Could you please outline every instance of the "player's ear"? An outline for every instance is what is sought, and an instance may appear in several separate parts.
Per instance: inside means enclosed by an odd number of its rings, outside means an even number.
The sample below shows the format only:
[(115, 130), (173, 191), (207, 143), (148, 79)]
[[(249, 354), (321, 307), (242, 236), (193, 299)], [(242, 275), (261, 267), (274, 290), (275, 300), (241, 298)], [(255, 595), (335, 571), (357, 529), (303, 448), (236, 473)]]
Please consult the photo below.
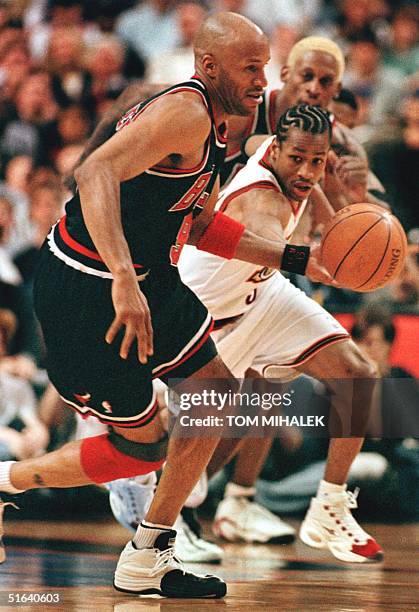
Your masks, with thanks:
[(281, 81), (285, 83), (288, 81), (290, 72), (290, 67), (286, 65), (285, 65), (281, 68), (280, 75)]
[(217, 63), (213, 55), (211, 54), (205, 54), (202, 58), (202, 66), (204, 71), (207, 75), (207, 76), (211, 78), (215, 78), (217, 75)]
[(280, 144), (276, 136), (271, 145), (271, 156), (274, 162), (275, 161), (276, 161), (280, 152)]

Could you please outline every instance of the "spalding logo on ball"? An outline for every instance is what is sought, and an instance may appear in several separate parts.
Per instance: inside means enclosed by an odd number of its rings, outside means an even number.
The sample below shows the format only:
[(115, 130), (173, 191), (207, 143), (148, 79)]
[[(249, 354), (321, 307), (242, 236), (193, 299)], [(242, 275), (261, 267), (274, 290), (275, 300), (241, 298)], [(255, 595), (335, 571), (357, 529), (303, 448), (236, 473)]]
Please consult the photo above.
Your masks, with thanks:
[(367, 203), (351, 204), (337, 212), (326, 225), (323, 233), (321, 245), (321, 256), (323, 264), (331, 276), (343, 287), (360, 292), (372, 291), (381, 288), (398, 276), (403, 268), (407, 250), (407, 241), (405, 233), (398, 219), (388, 211), (376, 205)]

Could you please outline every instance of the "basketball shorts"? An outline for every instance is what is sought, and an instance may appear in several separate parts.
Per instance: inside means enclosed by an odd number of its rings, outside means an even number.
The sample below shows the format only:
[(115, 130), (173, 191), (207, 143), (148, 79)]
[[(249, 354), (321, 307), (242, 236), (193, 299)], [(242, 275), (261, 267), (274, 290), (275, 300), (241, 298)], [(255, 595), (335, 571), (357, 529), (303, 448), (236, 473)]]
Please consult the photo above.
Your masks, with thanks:
[(111, 296), (111, 281), (73, 268), (51, 253), (46, 242), (42, 248), (34, 289), (35, 310), (41, 325), (46, 347), (47, 368), (50, 379), (64, 400), (83, 416), (96, 416), (102, 423), (122, 427), (138, 427), (149, 423), (157, 413), (156, 395), (152, 383), (153, 378), (187, 378), (214, 358), (217, 352), (210, 335), (212, 328), (212, 319), (207, 310), (192, 291), (182, 284), (176, 269), (170, 266), (152, 269), (139, 285), (148, 302), (154, 333), (154, 353), (145, 365), (138, 362), (136, 342), (132, 347), (126, 361), (118, 355), (123, 335), (123, 329), (111, 345), (106, 344), (105, 335), (114, 318), (114, 311)]
[(213, 332), (212, 337), (216, 344), (218, 352), (227, 366), (237, 378), (242, 378), (250, 367), (266, 378), (277, 379), (283, 382), (296, 378), (300, 373), (294, 368), (303, 364), (325, 346), (348, 339), (349, 334), (327, 311), (282, 276), (276, 275), (265, 287), (258, 289), (259, 294), (249, 310), (232, 322)]

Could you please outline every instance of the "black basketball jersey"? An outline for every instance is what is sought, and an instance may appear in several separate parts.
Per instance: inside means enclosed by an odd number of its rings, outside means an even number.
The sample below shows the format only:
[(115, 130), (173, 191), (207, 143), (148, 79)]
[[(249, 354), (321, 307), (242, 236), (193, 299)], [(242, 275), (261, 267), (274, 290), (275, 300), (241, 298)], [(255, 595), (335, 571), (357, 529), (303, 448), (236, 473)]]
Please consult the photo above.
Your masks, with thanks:
[[(226, 129), (224, 124), (217, 130), (209, 96), (204, 84), (195, 76), (190, 81), (175, 85), (138, 104), (129, 110), (115, 125), (116, 133), (133, 120), (141, 121), (141, 114), (146, 108), (160, 97), (186, 91), (194, 92), (201, 97), (210, 117), (212, 126), (209, 136), (205, 144), (202, 160), (195, 167), (188, 169), (167, 168), (156, 165), (137, 176), (120, 184), (121, 217), (124, 232), (134, 264), (136, 268), (149, 268), (169, 264), (176, 266), (183, 246), (187, 240), (193, 218), (201, 211), (212, 190), (220, 169), (224, 161), (226, 145)], [(98, 254), (84, 222), (78, 193), (66, 204), (66, 214), (54, 229), (50, 246), (61, 259), (67, 256), (69, 265), (73, 265), (75, 261), (98, 271), (108, 272)]]
[[(267, 134), (272, 135), (275, 131), (275, 103), (279, 90), (264, 91), (262, 103), (258, 106), (255, 114), (249, 120), (244, 139), (245, 140), (252, 135), (259, 134)], [(237, 173), (241, 169), (246, 165), (248, 158), (240, 147), (226, 156), (224, 164), (220, 172), (220, 182), (223, 187), (227, 185)]]

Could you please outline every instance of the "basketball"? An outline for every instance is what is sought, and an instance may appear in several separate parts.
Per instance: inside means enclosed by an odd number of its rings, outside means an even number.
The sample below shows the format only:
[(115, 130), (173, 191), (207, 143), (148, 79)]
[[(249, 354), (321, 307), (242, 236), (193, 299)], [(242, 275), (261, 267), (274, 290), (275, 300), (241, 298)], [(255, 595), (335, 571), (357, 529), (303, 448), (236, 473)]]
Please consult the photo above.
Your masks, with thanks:
[(335, 214), (326, 225), (323, 234), (321, 244), (321, 255), (323, 264), (331, 276), (343, 287), (360, 292), (366, 292), (375, 290), (384, 286), (398, 276), (402, 269), (407, 251), (407, 241), (405, 233), (400, 223), (394, 215), (379, 206), (367, 203), (360, 203), (346, 206)]

